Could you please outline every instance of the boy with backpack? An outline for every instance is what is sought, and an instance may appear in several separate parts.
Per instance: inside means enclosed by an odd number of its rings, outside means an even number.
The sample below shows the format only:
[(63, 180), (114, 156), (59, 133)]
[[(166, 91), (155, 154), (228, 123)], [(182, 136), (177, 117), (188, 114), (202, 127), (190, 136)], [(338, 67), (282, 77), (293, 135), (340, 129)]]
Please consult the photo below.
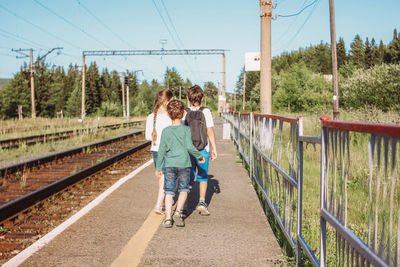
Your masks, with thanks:
[[(162, 169), (165, 160), (165, 178), (164, 182), (165, 198), (165, 211), (166, 215), (161, 227), (171, 228), (173, 223), (179, 227), (185, 227), (182, 211), (183, 206), (186, 201), (189, 190), (189, 186), (191, 161), (189, 157), (189, 153), (203, 164), (204, 160), (203, 155), (193, 146), (190, 128), (181, 124), (184, 113), (184, 104), (178, 100), (171, 100), (167, 106), (167, 112), (172, 121), (172, 125), (167, 127), (162, 131), (157, 160), (156, 165), (156, 176), (160, 178), (163, 174)], [(172, 209), (173, 197), (175, 192), (177, 186), (179, 194), (176, 206), (176, 210), (172, 216)]]
[[(195, 158), (191, 156), (192, 166), (190, 176), (190, 185), (194, 185), (194, 180), (197, 170), (197, 180), (199, 183), (199, 202), (196, 209), (201, 215), (206, 216), (210, 215), (205, 199), (208, 183), (208, 175), (209, 159), (214, 160), (217, 158), (217, 153), (214, 129), (213, 130), (214, 124), (211, 112), (209, 109), (201, 106), (204, 95), (203, 91), (199, 86), (195, 85), (188, 90), (187, 98), (189, 102), (189, 108), (185, 109), (186, 111), (185, 124), (190, 127), (194, 146), (203, 154), (205, 161), (204, 163), (199, 163)], [(210, 143), (211, 145), (211, 156), (210, 153)]]

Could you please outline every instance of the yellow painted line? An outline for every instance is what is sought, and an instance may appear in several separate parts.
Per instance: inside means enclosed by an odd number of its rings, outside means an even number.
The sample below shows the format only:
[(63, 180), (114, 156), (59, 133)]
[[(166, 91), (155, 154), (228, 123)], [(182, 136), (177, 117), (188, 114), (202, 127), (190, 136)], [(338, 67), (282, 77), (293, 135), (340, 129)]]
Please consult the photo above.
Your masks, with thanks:
[(146, 248), (156, 232), (158, 228), (164, 217), (155, 213), (151, 212), (143, 224), (140, 228), (125, 246), (120, 254), (114, 261), (110, 266), (112, 267), (131, 266), (137, 266), (140, 262), (142, 256)]

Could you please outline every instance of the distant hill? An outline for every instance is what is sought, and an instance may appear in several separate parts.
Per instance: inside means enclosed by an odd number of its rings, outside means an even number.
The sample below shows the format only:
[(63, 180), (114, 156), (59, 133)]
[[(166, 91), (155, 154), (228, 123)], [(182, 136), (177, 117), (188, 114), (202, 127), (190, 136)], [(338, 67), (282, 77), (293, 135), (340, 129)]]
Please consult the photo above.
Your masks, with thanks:
[(0, 88), (7, 84), (8, 83), (10, 79), (0, 78)]

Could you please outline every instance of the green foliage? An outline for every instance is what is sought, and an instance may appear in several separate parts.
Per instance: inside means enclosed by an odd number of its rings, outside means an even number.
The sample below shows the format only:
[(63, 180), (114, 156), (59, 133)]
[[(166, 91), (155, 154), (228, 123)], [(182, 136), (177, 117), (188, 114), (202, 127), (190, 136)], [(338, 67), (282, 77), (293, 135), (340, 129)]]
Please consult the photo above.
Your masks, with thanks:
[(155, 80), (154, 79), (150, 85), (147, 81), (145, 81), (139, 86), (139, 90), (137, 95), (138, 96), (131, 100), (131, 110), (130, 108), (131, 113), (135, 116), (145, 116), (153, 112), (154, 96), (155, 98), (156, 93), (162, 89), (162, 86)]
[(174, 67), (170, 69), (168, 66), (164, 75), (164, 86), (172, 91), (174, 97), (179, 98), (179, 91), (181, 87), (181, 98), (184, 99), (186, 98), (186, 90), (189, 88), (184, 88), (184, 84), (183, 80), (178, 72)]
[(14, 75), (14, 78), (10, 80), (8, 84), (1, 88), (0, 93), (0, 117), (3, 118), (18, 117), (18, 105), (22, 105), (22, 108), (24, 116), (30, 116), (30, 88), (28, 84), (29, 76), (22, 72), (18, 72), (18, 73)]
[(322, 75), (314, 73), (307, 68), (304, 64), (295, 64), (286, 71), (282, 71), (280, 75), (281, 79), (275, 90), (273, 97), (273, 108), (279, 110), (285, 110), (297, 112), (298, 111), (311, 111), (318, 106), (329, 105), (331, 96), (330, 90), (331, 86), (329, 82), (324, 79)]
[(103, 117), (115, 117), (122, 116), (122, 108), (121, 103), (116, 103), (108, 101), (104, 102), (103, 101), (100, 107), (97, 111), (97, 115)]
[(400, 111), (400, 64), (383, 64), (366, 70), (362, 69), (357, 69), (352, 76), (345, 80), (341, 85), (341, 102), (345, 108), (361, 108), (367, 106), (372, 106), (384, 111), (395, 110)]

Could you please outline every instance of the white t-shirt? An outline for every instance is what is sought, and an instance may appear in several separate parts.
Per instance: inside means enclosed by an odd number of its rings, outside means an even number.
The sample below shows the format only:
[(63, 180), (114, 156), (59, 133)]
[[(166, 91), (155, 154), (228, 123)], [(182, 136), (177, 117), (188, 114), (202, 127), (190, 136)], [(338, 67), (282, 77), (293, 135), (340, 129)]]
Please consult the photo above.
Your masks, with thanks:
[[(164, 111), (157, 114), (156, 123), (157, 138), (155, 143), (152, 143), (151, 149), (149, 150), (154, 151), (158, 151), (160, 142), (161, 140), (161, 136), (163, 129), (173, 124), (171, 120), (165, 111)], [(152, 140), (153, 122), (154, 116), (154, 112), (147, 116), (146, 125), (145, 135), (146, 139), (150, 141)]]
[[(206, 126), (207, 128), (214, 127), (214, 124), (212, 115), (211, 111), (207, 108), (204, 108), (203, 111), (202, 111), (205, 117), (206, 122)], [(192, 111), (196, 111), (200, 109), (200, 107), (190, 107), (188, 108)], [(205, 148), (208, 153), (209, 151), (209, 140), (207, 137), (207, 146)], [(185, 115), (186, 117), (186, 112)]]

